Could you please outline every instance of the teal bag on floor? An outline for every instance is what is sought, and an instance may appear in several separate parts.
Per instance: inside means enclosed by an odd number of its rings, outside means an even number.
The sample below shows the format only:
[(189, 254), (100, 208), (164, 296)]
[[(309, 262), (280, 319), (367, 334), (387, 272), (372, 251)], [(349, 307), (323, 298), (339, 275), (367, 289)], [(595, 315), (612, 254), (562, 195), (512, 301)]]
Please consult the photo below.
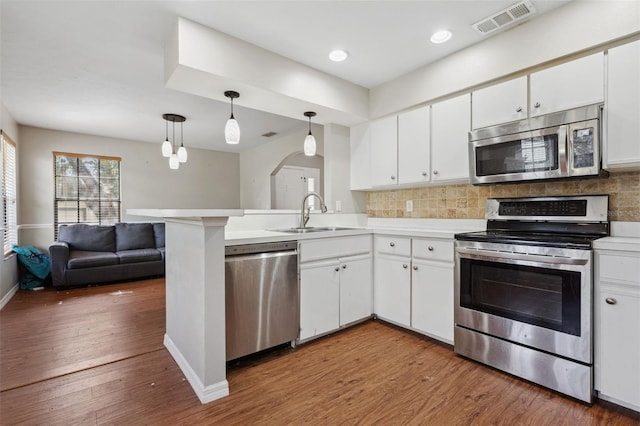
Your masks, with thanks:
[(42, 286), (50, 271), (50, 261), (49, 256), (41, 252), (36, 248), (32, 246), (21, 246), (13, 245), (12, 250), (18, 255), (18, 260), (25, 268), (27, 273), (21, 275), (19, 283), (20, 289), (31, 289)]

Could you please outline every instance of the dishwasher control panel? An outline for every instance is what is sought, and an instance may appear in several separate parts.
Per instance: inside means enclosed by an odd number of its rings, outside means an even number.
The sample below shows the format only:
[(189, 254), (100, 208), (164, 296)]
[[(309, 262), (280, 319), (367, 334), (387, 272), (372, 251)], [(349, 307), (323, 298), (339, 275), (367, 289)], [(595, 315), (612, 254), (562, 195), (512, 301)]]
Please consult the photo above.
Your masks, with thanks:
[(225, 256), (245, 255), (246, 254), (264, 253), (278, 251), (282, 251), (297, 250), (297, 241), (278, 241), (280, 242), (261, 243), (227, 246), (225, 248)]

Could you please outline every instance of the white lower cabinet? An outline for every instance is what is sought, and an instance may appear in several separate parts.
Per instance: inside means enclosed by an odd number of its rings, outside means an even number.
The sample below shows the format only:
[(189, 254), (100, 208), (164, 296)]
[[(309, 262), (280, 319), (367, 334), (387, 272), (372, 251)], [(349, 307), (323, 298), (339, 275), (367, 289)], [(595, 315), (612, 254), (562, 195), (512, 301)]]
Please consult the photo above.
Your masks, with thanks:
[(381, 254), (376, 253), (374, 273), (374, 312), (380, 318), (402, 326), (409, 327), (410, 323), (411, 284), (410, 263), (410, 258)]
[(453, 302), (453, 265), (443, 262), (433, 262), (414, 259), (412, 265), (411, 327), (429, 336), (452, 344), (454, 331)]
[(640, 250), (636, 252), (596, 250), (595, 273), (595, 386), (602, 398), (640, 412)]
[(405, 327), (439, 340), (452, 344), (454, 327), (453, 312), (454, 264), (453, 239), (429, 239), (379, 235), (374, 238), (375, 261), (374, 274), (374, 313), (380, 318)]
[(371, 316), (373, 295), (372, 280), (371, 235), (300, 241), (300, 331), (299, 340), (303, 341), (320, 336)]

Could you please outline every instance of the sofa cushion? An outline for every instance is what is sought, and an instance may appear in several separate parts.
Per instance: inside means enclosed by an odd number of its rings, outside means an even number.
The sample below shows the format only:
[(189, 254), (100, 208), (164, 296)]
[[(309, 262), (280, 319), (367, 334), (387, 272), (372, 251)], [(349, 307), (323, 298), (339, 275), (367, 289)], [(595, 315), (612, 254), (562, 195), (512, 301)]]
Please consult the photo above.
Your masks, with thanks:
[(138, 249), (119, 251), (115, 253), (117, 256), (121, 264), (137, 263), (144, 262), (154, 261), (158, 261), (162, 260), (162, 256), (160, 252), (156, 249), (152, 248), (145, 248), (143, 249)]
[(71, 250), (78, 250), (104, 252), (114, 252), (116, 248), (115, 243), (115, 231), (113, 226), (80, 224), (73, 224), (71, 225), (61, 225), (58, 234), (58, 241), (62, 241), (68, 243)]
[(118, 258), (115, 253), (111, 252), (85, 251), (86, 250), (74, 250), (69, 252), (69, 258), (67, 262), (67, 269), (79, 269), (97, 267), (114, 265), (118, 265)]
[(132, 250), (136, 249), (153, 248), (155, 247), (154, 231), (151, 223), (117, 223), (115, 226), (116, 251)]
[(158, 248), (165, 247), (165, 224), (163, 223), (153, 223), (153, 227), (155, 240), (155, 247)]

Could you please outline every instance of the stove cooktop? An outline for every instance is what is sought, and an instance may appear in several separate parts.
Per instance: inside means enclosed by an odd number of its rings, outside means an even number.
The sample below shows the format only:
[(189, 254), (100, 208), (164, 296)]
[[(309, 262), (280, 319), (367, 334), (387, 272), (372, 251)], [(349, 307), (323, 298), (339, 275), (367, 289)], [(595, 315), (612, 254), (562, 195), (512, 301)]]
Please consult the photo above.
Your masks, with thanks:
[(603, 237), (602, 235), (572, 235), (553, 233), (521, 233), (498, 230), (488, 230), (486, 231), (481, 231), (457, 234), (455, 236), (455, 240), (468, 241), (477, 241), (506, 244), (514, 244), (565, 248), (584, 249), (588, 250), (592, 248), (592, 242), (597, 239)]

